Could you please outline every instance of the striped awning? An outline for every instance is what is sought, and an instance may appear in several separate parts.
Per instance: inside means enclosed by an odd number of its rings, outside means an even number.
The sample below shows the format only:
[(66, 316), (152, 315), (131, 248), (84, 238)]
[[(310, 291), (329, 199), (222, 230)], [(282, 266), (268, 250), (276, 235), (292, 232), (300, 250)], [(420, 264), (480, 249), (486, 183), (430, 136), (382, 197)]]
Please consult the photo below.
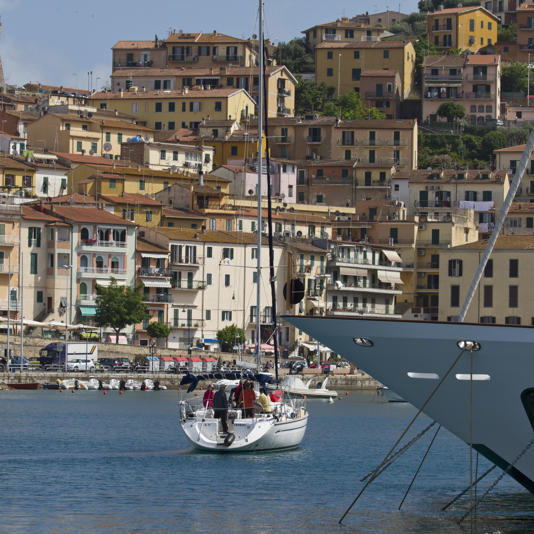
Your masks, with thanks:
[(399, 256), (397, 252), (389, 250), (383, 250), (384, 253), (389, 260), (393, 262), (402, 262), (402, 260), (400, 256)]
[(83, 316), (95, 316), (96, 314), (96, 307), (92, 306), (79, 306), (80, 311)]

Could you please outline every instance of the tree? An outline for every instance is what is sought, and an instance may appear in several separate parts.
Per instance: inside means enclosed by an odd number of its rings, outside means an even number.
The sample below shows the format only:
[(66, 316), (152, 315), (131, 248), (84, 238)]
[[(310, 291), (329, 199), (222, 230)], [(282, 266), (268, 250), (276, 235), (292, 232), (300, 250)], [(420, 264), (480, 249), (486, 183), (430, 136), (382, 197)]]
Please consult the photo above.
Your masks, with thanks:
[(481, 148), (483, 155), (486, 159), (492, 158), (494, 150), (497, 150), (508, 146), (507, 138), (503, 133), (499, 131), (493, 130), (486, 134), (483, 138), (481, 144)]
[(97, 292), (95, 320), (95, 324), (100, 327), (110, 326), (116, 332), (116, 344), (119, 340), (119, 334), (126, 326), (142, 322), (145, 318), (149, 317), (147, 312), (148, 308), (142, 301), (141, 289), (141, 285), (134, 288), (128, 286), (118, 285), (115, 279), (111, 276), (111, 284), (107, 287), (101, 286), (97, 284), (96, 288)]
[(440, 155), (434, 157), (431, 162), (430, 166), (434, 169), (453, 169), (455, 165), (455, 161), (451, 156), (447, 155)]
[(385, 115), (376, 108), (369, 108), (365, 107), (360, 94), (355, 91), (350, 92), (339, 96), (335, 104), (331, 102), (325, 105), (324, 109), (321, 115), (326, 116), (340, 116), (344, 120), (367, 120), (365, 119), (381, 120), (385, 119)]
[(245, 332), (234, 324), (232, 324), (218, 331), (216, 337), (220, 344), (223, 350), (227, 352), (235, 345), (239, 343), (243, 343), (246, 339)]
[(170, 333), (169, 327), (163, 322), (156, 321), (149, 323), (146, 330), (148, 335), (152, 338), (167, 338)]
[(445, 102), (438, 107), (437, 112), (438, 116), (447, 118), (448, 121), (451, 122), (455, 119), (460, 119), (464, 118), (466, 113), (463, 105), (452, 102)]
[(297, 84), (295, 87), (295, 110), (296, 114), (303, 114), (307, 112), (318, 112), (322, 111), (326, 100), (335, 92), (335, 85), (327, 85), (323, 82), (319, 84), (303, 78), (300, 74), (296, 74)]
[(293, 74), (307, 72), (314, 72), (315, 70), (314, 58), (311, 52), (309, 45), (304, 38), (295, 38), (287, 43), (281, 42), (275, 50), (274, 57), (280, 65), (285, 65)]
[(511, 62), (507, 65), (503, 66), (501, 76), (501, 92), (519, 92), (526, 93), (528, 86), (528, 68), (525, 64), (513, 62)]

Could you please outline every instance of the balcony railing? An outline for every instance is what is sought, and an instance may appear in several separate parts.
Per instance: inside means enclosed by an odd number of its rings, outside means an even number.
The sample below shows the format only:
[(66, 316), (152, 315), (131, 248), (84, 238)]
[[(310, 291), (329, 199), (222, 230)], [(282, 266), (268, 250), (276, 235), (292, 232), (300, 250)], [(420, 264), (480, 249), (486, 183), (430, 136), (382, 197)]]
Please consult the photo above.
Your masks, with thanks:
[(200, 328), (204, 326), (204, 319), (175, 319), (168, 322), (167, 325), (170, 329), (189, 329)]
[(335, 34), (324, 34), (323, 36), (323, 40), (328, 41), (340, 41), (341, 39), (341, 35)]
[(452, 31), (453, 29), (452, 24), (449, 24), (446, 23), (442, 24), (434, 25), (431, 29), (431, 31), (435, 32), (442, 31)]
[(138, 275), (145, 277), (167, 277), (172, 275), (172, 271), (168, 269), (163, 268), (159, 269), (155, 268), (147, 268), (139, 267), (138, 270)]
[(352, 177), (312, 177), (312, 185), (351, 185), (353, 181)]
[(352, 291), (364, 289), (375, 289), (387, 291), (400, 291), (394, 287), (394, 284), (380, 283), (377, 284), (369, 283), (364, 284), (362, 280), (361, 282), (355, 283), (346, 283), (341, 286), (337, 286), (336, 284), (327, 284), (327, 291), (343, 291), (347, 290)]
[(5, 264), (0, 264), (0, 274), (5, 274), (18, 273), (19, 271), (19, 266), (18, 264), (14, 264), (10, 265), (7, 263), (3, 263)]
[(278, 93), (279, 95), (290, 96), (291, 94), (290, 90), (283, 87), (279, 87), (278, 89)]
[(377, 139), (363, 138), (362, 141), (362, 146), (383, 146), (383, 139), (379, 138)]
[(123, 68), (146, 67), (152, 67), (154, 61), (150, 60), (148, 61), (138, 61), (140, 62), (132, 61), (115, 61), (112, 65), (116, 68)]
[(441, 81), (450, 82), (454, 81), (463, 82), (463, 74), (447, 74), (441, 73), (443, 74), (425, 74), (425, 81), (430, 82), (434, 82)]
[(341, 137), (343, 138), (337, 139), (337, 145), (340, 146), (358, 146), (360, 141), (356, 138), (350, 138), (344, 137), (346, 138)]
[(21, 213), (21, 206), (19, 205), (4, 204), (0, 204), (0, 213), (7, 213), (12, 214)]
[(198, 256), (194, 257), (180, 256), (175, 256), (171, 255), (170, 264), (174, 265), (195, 266), (197, 267), (203, 264), (203, 257)]
[(364, 181), (361, 185), (358, 181), (358, 187), (379, 187), (383, 188), (386, 187), (390, 187), (390, 181), (384, 180), (364, 180)]
[(174, 299), (172, 295), (166, 294), (143, 294), (141, 299), (145, 302), (156, 303), (169, 303), (174, 302)]
[(403, 166), (407, 165), (407, 158), (385, 158), (387, 163), (393, 165)]
[[(20, 310), (21, 306), (21, 302), (22, 301), (10, 299), (12, 300), (9, 300), (9, 306), (11, 310)], [(8, 299), (1, 299), (0, 302), (0, 309), (7, 310), (8, 306)]]
[(96, 294), (84, 294), (86, 295), (80, 294), (82, 295), (79, 295), (76, 301), (76, 305), (80, 305), (84, 303), (85, 302), (95, 302), (98, 295)]
[(126, 242), (122, 241), (112, 241), (114, 240), (109, 241), (90, 239), (81, 239), (80, 246), (110, 247), (122, 248), (126, 248)]
[(496, 78), (494, 74), (468, 74), (467, 77), (467, 81), (469, 82), (486, 81), (490, 82), (494, 82)]
[(407, 139), (390, 138), (386, 140), (387, 146), (407, 146)]
[[(451, 202), (450, 198), (442, 200), (428, 200), (414, 201), (415, 207), (420, 208), (451, 208)], [(451, 220), (453, 219), (448, 219)]]
[(442, 246), (446, 246), (450, 247), (450, 240), (440, 239), (439, 241), (435, 241), (431, 239), (427, 240), (418, 239), (416, 245), (419, 246), (426, 246), (430, 247), (435, 246), (435, 247)]
[(19, 245), (20, 239), (19, 241), (19, 236), (11, 235), (0, 235), (0, 246), (12, 246)]
[(429, 283), (425, 284), (421, 284), (417, 286), (417, 289), (420, 290), (438, 290), (439, 288), (439, 283)]
[(366, 98), (381, 98), (388, 99), (393, 98), (395, 97), (395, 93), (391, 91), (368, 91), (364, 94)]
[(197, 62), (198, 60), (198, 55), (192, 55), (173, 54), (169, 55), (169, 61), (188, 62)]
[(277, 113), (285, 116), (290, 115), (290, 109), (283, 106), (278, 106), (277, 111)]
[(520, 24), (519, 26), (520, 30), (534, 30), (534, 27), (531, 22), (531, 24), (526, 23), (528, 24)]
[(127, 276), (127, 269), (110, 268), (102, 267), (101, 268), (95, 267), (81, 267), (78, 269), (78, 273), (96, 274), (109, 275), (120, 275)]
[(183, 280), (179, 283), (171, 279), (172, 290), (202, 290), (206, 288), (206, 281), (199, 281), (195, 280), (191, 282), (186, 280), (186, 281)]
[(529, 43), (527, 44), (518, 44), (518, 48), (521, 50), (525, 49), (534, 50), (534, 43)]
[(320, 136), (307, 136), (306, 139), (306, 143), (311, 144), (319, 144), (322, 142)]
[(492, 92), (466, 92), (466, 95), (467, 99), (489, 100), (493, 99), (496, 93)]
[(243, 61), (243, 56), (241, 55), (216, 55), (211, 58), (215, 62), (239, 62), (239, 63)]
[(380, 37), (378, 36), (369, 36), (365, 35), (367, 36), (361, 36), (361, 41), (365, 41), (369, 42), (374, 41), (380, 41)]
[(432, 99), (455, 100), (459, 100), (463, 99), (463, 92), (457, 92), (454, 94), (447, 96), (447, 92), (433, 91), (424, 91), (424, 99)]

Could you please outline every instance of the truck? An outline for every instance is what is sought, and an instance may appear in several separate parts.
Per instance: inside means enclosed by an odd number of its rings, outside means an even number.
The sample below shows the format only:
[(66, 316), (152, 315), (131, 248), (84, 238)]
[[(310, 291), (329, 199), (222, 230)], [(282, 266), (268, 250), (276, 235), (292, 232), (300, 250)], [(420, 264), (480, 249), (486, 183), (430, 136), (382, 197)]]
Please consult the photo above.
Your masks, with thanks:
[(65, 358), (65, 342), (56, 342), (49, 344), (39, 352), (39, 362), (42, 369), (46, 371), (55, 370), (64, 370), (67, 362), (77, 358), (97, 360), (98, 356), (98, 344), (89, 342), (76, 342), (68, 343), (68, 357)]

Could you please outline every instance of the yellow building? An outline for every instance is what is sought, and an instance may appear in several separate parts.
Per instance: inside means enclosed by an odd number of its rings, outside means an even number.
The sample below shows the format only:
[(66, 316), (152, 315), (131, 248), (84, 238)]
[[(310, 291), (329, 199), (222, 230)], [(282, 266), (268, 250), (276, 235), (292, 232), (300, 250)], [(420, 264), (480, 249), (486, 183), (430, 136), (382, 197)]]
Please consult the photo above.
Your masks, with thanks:
[(35, 196), (35, 169), (24, 163), (2, 153), (0, 156), (0, 165), (1, 179), (0, 190), (5, 193), (12, 194), (16, 193), (22, 196), (31, 197)]
[[(235, 130), (228, 136), (217, 137), (209, 136), (202, 137), (202, 129), (201, 132), (201, 141), (206, 146), (210, 146), (214, 147), (214, 166), (221, 166), (227, 164), (228, 159), (255, 158), (258, 151), (258, 134), (257, 130)], [(265, 135), (263, 131), (263, 145), (265, 148)]]
[(379, 41), (384, 28), (377, 26), (373, 26), (352, 20), (347, 17), (343, 17), (333, 22), (319, 24), (302, 32), (305, 36), (307, 42), (312, 50), (318, 45), (324, 42), (343, 42), (366, 41)]
[(159, 202), (142, 194), (127, 193), (123, 195), (101, 195), (101, 198), (108, 203), (105, 209), (109, 212), (142, 226), (153, 227), (162, 225), (162, 217), (163, 205)]
[[(534, 297), (534, 288), (531, 282), (531, 274), (534, 267), (534, 235), (508, 235), (498, 237), (492, 255), (487, 264), (464, 321), (474, 323), (486, 323), (531, 325), (533, 316), (531, 303)], [(455, 320), (459, 315), (482, 254), (487, 244), (487, 239), (442, 251), (440, 266), (440, 297), (439, 320)]]
[(197, 128), (203, 119), (226, 120), (244, 118), (253, 113), (255, 108), (255, 102), (244, 89), (205, 89), (201, 87), (191, 90), (186, 87), (180, 90), (168, 91), (138, 91), (137, 87), (132, 86), (128, 92), (119, 91), (118, 93), (102, 92), (93, 94), (90, 100), (90, 104), (103, 109), (113, 109), (132, 115), (137, 118), (139, 122), (157, 130), (175, 130), (181, 128)]
[(48, 113), (35, 122), (28, 125), (27, 132), (29, 145), (35, 148), (46, 149), (59, 152), (86, 155), (102, 155), (107, 154), (109, 158), (120, 159), (121, 149), (120, 144), (132, 137), (141, 136), (153, 140), (153, 130), (144, 126), (121, 120), (95, 119), (74, 114)]
[[(131, 194), (152, 195), (176, 183), (185, 184), (198, 183), (199, 179), (197, 174), (190, 172), (183, 172), (159, 171), (144, 167), (131, 168), (125, 167), (116, 167), (101, 169), (95, 166), (83, 164), (67, 173), (67, 185), (68, 191), (93, 196), (120, 196), (124, 194)], [(207, 174), (204, 178), (205, 184), (218, 190), (227, 193), (229, 188), (228, 180), (218, 178)]]
[(468, 7), (460, 7), (440, 10), (427, 15), (427, 31), (429, 43), (433, 43), (440, 50), (453, 49), (469, 50), (470, 52), (475, 53), (482, 48), (493, 46), (497, 40), (497, 26), (501, 19), (481, 6), (472, 6)]
[(362, 41), (358, 42), (324, 42), (315, 48), (315, 79), (318, 84), (323, 82), (335, 87), (334, 96), (347, 93), (353, 90), (360, 91), (360, 75), (366, 70), (398, 70), (401, 82), (401, 97), (406, 97), (415, 83), (415, 50), (411, 41)]

